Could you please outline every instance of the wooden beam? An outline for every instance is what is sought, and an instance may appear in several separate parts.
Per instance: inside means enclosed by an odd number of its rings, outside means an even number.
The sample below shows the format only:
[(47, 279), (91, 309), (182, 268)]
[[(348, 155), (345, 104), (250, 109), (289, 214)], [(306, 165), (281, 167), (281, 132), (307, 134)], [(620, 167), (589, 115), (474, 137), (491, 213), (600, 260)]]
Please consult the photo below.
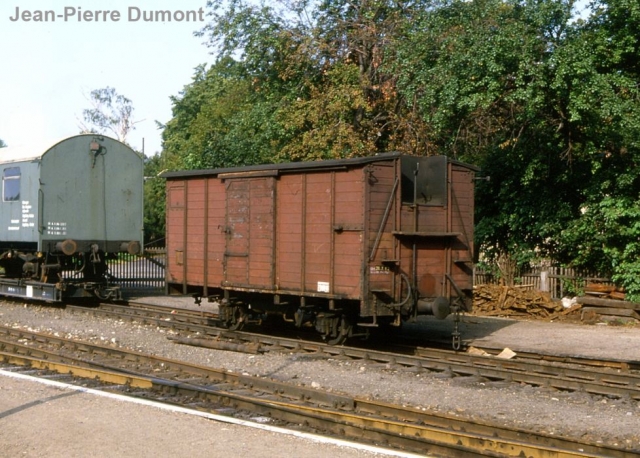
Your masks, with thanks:
[(587, 296), (582, 296), (577, 298), (577, 302), (584, 305), (588, 305), (600, 307), (606, 307), (620, 309), (636, 310), (640, 310), (640, 303), (638, 303), (620, 300), (603, 298)]

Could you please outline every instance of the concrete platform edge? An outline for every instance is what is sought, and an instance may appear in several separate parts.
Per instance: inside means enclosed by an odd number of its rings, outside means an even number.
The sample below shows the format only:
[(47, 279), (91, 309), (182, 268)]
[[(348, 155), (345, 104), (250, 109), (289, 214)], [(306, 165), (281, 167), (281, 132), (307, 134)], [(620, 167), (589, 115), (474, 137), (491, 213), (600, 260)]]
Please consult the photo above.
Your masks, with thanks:
[(39, 378), (0, 369), (0, 375), (21, 380), (26, 380), (58, 388), (72, 390), (129, 403), (147, 406), (163, 410), (197, 416), (219, 422), (228, 423), (258, 429), (305, 439), (320, 443), (330, 444), (394, 457), (407, 458), (424, 458), (424, 455), (419, 455), (359, 444), (353, 442), (321, 436), (253, 422), (194, 410), (126, 396), (68, 384), (56, 381)]

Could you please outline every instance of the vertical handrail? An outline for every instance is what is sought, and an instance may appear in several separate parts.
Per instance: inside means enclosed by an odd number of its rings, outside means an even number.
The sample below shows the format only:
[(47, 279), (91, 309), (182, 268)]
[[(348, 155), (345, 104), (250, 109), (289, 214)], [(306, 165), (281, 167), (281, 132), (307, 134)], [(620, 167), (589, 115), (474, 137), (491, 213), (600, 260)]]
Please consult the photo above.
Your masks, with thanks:
[(396, 177), (393, 188), (390, 195), (385, 212), (381, 221), (371, 253), (369, 257), (369, 261), (372, 261), (374, 258), (379, 244), (381, 239), (384, 227), (386, 224), (394, 198), (399, 181), (399, 177)]
[(38, 233), (43, 234), (45, 229), (44, 224), (44, 219), (43, 215), (44, 207), (44, 193), (41, 188), (38, 191), (39, 195), (38, 204)]

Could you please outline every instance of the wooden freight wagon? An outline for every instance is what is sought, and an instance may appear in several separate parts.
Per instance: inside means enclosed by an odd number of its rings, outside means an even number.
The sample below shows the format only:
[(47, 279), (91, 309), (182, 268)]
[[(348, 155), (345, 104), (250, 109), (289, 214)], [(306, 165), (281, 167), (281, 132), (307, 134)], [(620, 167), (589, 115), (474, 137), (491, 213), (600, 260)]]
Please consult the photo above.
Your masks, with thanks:
[(419, 157), (389, 153), (361, 158), (167, 173), (167, 282), (169, 293), (191, 294), (219, 301), (221, 314), (232, 328), (238, 328), (247, 322), (278, 314), (299, 326), (313, 325), (330, 341), (339, 342), (359, 328), (386, 325), (396, 325), (419, 314), (432, 314), (444, 319), (453, 308), (466, 309), (471, 305), (472, 285), (474, 191), (475, 168), (443, 156)]

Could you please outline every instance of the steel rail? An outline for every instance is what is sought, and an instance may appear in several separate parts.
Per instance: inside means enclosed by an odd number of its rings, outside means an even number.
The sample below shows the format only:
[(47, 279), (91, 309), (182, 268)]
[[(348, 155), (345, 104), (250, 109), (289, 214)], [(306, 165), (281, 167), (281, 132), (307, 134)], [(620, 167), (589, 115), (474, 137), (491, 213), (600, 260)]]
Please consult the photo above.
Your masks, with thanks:
[(385, 443), (392, 447), (412, 451), (445, 454), (449, 456), (522, 456), (539, 457), (556, 456), (561, 458), (606, 456), (619, 457), (636, 456), (632, 452), (604, 446), (582, 443), (492, 426), (479, 432), (468, 431), (483, 426), (440, 415), (431, 415), (422, 411), (354, 398), (353, 403), (357, 412), (346, 412), (322, 407), (271, 399), (265, 400), (263, 396), (241, 394), (199, 386), (186, 382), (121, 372), (119, 367), (110, 367), (98, 370), (80, 367), (88, 362), (41, 350), (43, 359), (4, 352), (0, 354), (5, 362), (65, 373), (72, 373), (74, 377), (84, 377), (146, 390), (153, 389), (165, 393), (202, 399), (269, 416), (285, 421), (308, 425), (361, 441)]
[[(416, 348), (414, 355), (377, 351), (373, 349), (341, 346), (337, 347), (317, 342), (303, 342), (297, 339), (226, 330), (195, 323), (194, 313), (172, 313), (158, 306), (152, 307), (150, 316), (145, 316), (144, 308), (132, 307), (133, 311), (124, 306), (114, 306), (109, 304), (99, 309), (88, 309), (95, 313), (99, 313), (114, 317), (134, 319), (144, 323), (167, 327), (179, 331), (196, 332), (218, 338), (225, 338), (260, 344), (265, 352), (268, 348), (323, 353), (330, 357), (347, 358), (379, 363), (400, 370), (405, 369), (424, 370), (478, 378), (488, 381), (503, 381), (548, 387), (563, 391), (574, 391), (619, 398), (626, 397), (640, 401), (640, 375), (625, 370), (605, 367), (603, 361), (580, 365), (574, 360), (570, 363), (533, 358), (528, 358), (523, 361), (516, 359), (509, 360), (448, 350)], [(77, 310), (87, 312), (86, 307)], [(204, 320), (213, 320), (208, 315)]]

